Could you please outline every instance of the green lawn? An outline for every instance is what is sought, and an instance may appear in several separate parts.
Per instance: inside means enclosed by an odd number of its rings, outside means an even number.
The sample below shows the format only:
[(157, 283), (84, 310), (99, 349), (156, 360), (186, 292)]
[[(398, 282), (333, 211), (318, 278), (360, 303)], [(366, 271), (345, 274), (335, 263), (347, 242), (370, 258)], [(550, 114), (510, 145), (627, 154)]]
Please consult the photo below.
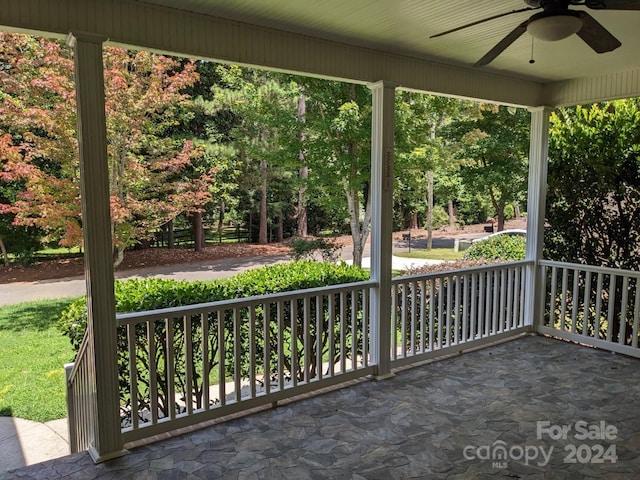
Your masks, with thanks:
[(434, 248), (430, 250), (414, 249), (409, 252), (394, 252), (394, 256), (409, 258), (423, 259), (444, 260), (451, 261), (460, 260), (462, 257), (464, 252), (456, 252), (451, 248)]
[(60, 312), (74, 299), (58, 299), (23, 303), (0, 308), (0, 350), (3, 360), (0, 366), (0, 415), (18, 417), (38, 421), (45, 421), (66, 417), (66, 405), (64, 385), (64, 364), (72, 361), (74, 354), (68, 339), (61, 334), (56, 325)]

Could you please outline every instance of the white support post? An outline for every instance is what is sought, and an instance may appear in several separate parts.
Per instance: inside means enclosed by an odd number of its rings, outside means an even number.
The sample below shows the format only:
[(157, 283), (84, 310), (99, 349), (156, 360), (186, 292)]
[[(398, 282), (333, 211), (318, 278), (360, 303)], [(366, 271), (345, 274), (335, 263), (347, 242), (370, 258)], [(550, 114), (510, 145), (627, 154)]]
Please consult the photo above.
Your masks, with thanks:
[(526, 260), (536, 262), (528, 268), (525, 295), (525, 324), (534, 332), (542, 317), (541, 304), (543, 292), (540, 291), (542, 284), (537, 262), (542, 258), (545, 216), (547, 179), (549, 124), (549, 116), (552, 110), (550, 107), (537, 107), (531, 109), (531, 124), (528, 187), (527, 218)]
[(91, 392), (95, 397), (96, 415), (94, 422), (94, 440), (89, 452), (96, 463), (124, 455), (119, 416), (119, 389), (117, 373), (117, 347), (114, 290), (113, 251), (111, 228), (105, 108), (105, 98), (102, 43), (106, 39), (86, 34), (71, 32), (68, 37), (68, 44), (74, 48), (80, 171), (81, 198), (85, 255), (85, 274), (87, 294), (88, 322), (87, 330), (93, 341), (94, 359), (89, 359), (95, 374), (95, 390)]
[(393, 191), (394, 127), (395, 99), (395, 85), (382, 81), (368, 86), (372, 91), (372, 108), (371, 189), (370, 189), (372, 213), (371, 238), (371, 279), (377, 282), (378, 286), (373, 289), (370, 306), (371, 318), (371, 347), (372, 363), (377, 366), (376, 379), (384, 379), (392, 376), (390, 365), (391, 333), (391, 292)]

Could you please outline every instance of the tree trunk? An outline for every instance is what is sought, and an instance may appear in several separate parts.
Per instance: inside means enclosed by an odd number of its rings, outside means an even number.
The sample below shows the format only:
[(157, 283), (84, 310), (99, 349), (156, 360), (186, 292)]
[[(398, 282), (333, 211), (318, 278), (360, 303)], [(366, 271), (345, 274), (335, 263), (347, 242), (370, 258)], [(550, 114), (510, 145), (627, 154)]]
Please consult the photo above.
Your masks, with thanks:
[(500, 203), (498, 204), (497, 213), (497, 231), (499, 232), (503, 230), (504, 230), (505, 216), (504, 211), (505, 207), (505, 203)]
[(455, 227), (456, 220), (454, 204), (452, 199), (449, 199), (448, 204), (448, 208), (449, 226), (451, 227)]
[(418, 214), (419, 213), (415, 212), (411, 216), (409, 229), (414, 230), (418, 229), (419, 228), (418, 221)]
[(202, 212), (198, 211), (193, 213), (193, 219), (194, 241), (195, 246), (194, 248), (195, 252), (202, 252), (204, 244), (204, 233), (202, 219)]
[(124, 247), (117, 245), (115, 248), (115, 257), (113, 267), (115, 269), (123, 262), (124, 258)]
[(267, 162), (261, 159), (260, 164), (261, 188), (260, 211), (259, 234), (258, 244), (268, 244), (267, 200)]
[[(300, 185), (298, 189), (298, 198), (295, 217), (297, 226), (297, 236), (302, 237), (308, 237), (308, 231), (307, 195), (306, 197), (308, 174), (308, 168), (305, 163), (305, 156), (304, 145), (306, 138), (305, 132), (301, 130), (300, 137), (300, 141), (301, 147), (298, 156), (301, 165), (299, 171)], [(306, 98), (303, 92), (298, 99), (298, 109), (297, 116), (298, 120), (301, 124), (305, 124), (306, 110)]]
[(174, 224), (174, 220), (172, 219), (167, 222), (168, 240), (168, 249), (173, 249), (175, 245)]
[(279, 243), (283, 242), (284, 238), (284, 219), (282, 214), (281, 213), (278, 215), (277, 234), (277, 240)]
[(433, 215), (433, 208), (434, 204), (433, 197), (433, 172), (431, 169), (428, 173), (428, 197), (427, 226), (427, 251), (432, 249)]
[(218, 229), (219, 243), (222, 243), (222, 237), (224, 221), (225, 213), (225, 203), (222, 199), (220, 203), (220, 208), (218, 222)]
[(0, 251), (1, 251), (4, 264), (5, 268), (9, 266), (9, 261), (7, 252), (6, 247), (4, 243), (2, 238), (0, 238)]

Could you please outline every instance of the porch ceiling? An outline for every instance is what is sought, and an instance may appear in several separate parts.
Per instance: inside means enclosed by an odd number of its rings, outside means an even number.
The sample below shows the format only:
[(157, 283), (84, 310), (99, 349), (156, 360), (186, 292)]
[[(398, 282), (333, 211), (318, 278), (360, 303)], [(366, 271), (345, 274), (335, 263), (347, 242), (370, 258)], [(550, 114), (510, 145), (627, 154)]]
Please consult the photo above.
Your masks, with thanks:
[[(622, 480), (636, 478), (640, 467), (640, 418), (633, 406), (640, 402), (640, 386), (636, 380), (640, 360), (542, 337), (527, 337), (400, 372), (389, 380), (365, 382), (336, 391), (130, 450), (130, 454), (95, 466), (85, 452), (14, 471), (3, 478), (108, 478), (134, 479), (148, 476), (162, 478), (293, 478), (297, 479), (406, 478), (452, 479), (497, 477), (566, 479), (571, 478), (616, 478)], [(479, 446), (493, 447), (496, 441), (508, 447), (536, 447), (539, 456), (526, 465), (524, 459), (509, 458), (503, 464), (477, 458)], [(616, 463), (564, 463), (573, 446), (580, 449), (581, 460), (595, 454), (597, 444), (608, 450), (613, 444), (617, 457)], [(603, 440), (582, 440), (575, 438), (575, 423), (584, 420), (589, 427), (605, 424), (616, 429), (615, 437)], [(538, 438), (538, 422), (572, 426), (566, 439), (551, 440), (545, 432)], [(547, 453), (553, 448), (548, 464), (541, 465), (540, 447)], [(517, 457), (517, 448), (510, 455)]]
[[(430, 40), (431, 35), (481, 19), (528, 6), (521, 0), (482, 1), (472, 0), (332, 0), (233, 0), (142, 0), (146, 3), (157, 4), (268, 27), (414, 57), (462, 66), (471, 66), (517, 25), (538, 11), (527, 11), (500, 18), (441, 37)], [(531, 37), (527, 34), (523, 35), (484, 70), (546, 83), (584, 77), (640, 67), (640, 11), (605, 11), (576, 6), (571, 9), (587, 11), (615, 35), (623, 44), (616, 51), (605, 54), (597, 54), (575, 35), (556, 43), (537, 42), (534, 47), (535, 64), (531, 64)]]

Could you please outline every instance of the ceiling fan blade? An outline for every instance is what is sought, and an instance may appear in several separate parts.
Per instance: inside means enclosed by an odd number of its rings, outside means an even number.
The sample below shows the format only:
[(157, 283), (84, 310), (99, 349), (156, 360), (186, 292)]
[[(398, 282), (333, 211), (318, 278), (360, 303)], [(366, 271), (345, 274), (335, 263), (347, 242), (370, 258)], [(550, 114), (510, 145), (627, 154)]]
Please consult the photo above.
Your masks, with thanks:
[(486, 54), (474, 65), (475, 67), (487, 65), (491, 62), (523, 34), (527, 31), (528, 20), (523, 22), (519, 25), (505, 37)]
[(582, 11), (577, 11), (576, 14), (583, 21), (583, 26), (576, 34), (595, 51), (598, 53), (603, 53), (612, 51), (621, 46), (621, 42), (614, 36), (603, 26), (590, 15), (586, 12)]
[(480, 20), (457, 27), (431, 36), (428, 38), (436, 38), (442, 36), (464, 29), (495, 19), (522, 12), (527, 11), (533, 10), (537, 10), (539, 8), (530, 7), (519, 9), (485, 18)]
[(584, 4), (586, 7), (593, 9), (620, 10), (640, 10), (640, 2), (636, 0), (586, 0)]

